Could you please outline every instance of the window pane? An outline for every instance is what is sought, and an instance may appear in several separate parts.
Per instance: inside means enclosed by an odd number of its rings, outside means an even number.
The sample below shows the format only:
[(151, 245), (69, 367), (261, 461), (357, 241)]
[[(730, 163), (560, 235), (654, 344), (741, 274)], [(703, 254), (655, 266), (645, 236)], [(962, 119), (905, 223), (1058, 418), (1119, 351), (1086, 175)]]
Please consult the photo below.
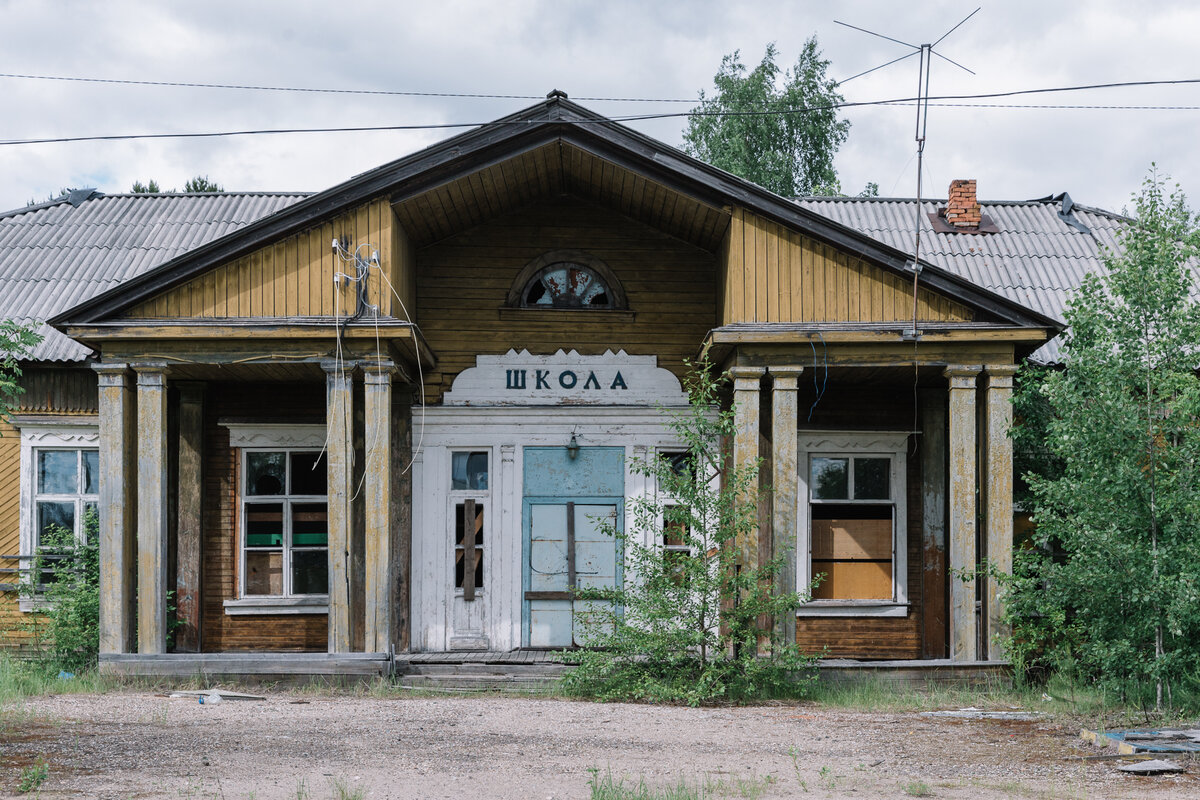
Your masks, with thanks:
[(38, 452), (38, 492), (45, 494), (76, 494), (78, 490), (78, 451), (70, 450), (43, 450)]
[(811, 490), (813, 499), (846, 499), (848, 495), (848, 458), (813, 457), (811, 461)]
[(294, 547), (317, 546), (323, 547), (327, 545), (328, 537), (328, 519), (326, 503), (293, 503), (292, 508), (292, 543)]
[(292, 452), (290, 456), (291, 495), (314, 495), (323, 496), (327, 494), (327, 466), (324, 454), (315, 452)]
[(248, 551), (246, 555), (246, 595), (282, 595), (283, 591), (282, 578), (282, 551)]
[(328, 560), (327, 549), (292, 551), (292, 594), (328, 594)]
[(890, 468), (891, 458), (854, 458), (854, 499), (889, 499), (890, 493)]
[(38, 546), (47, 547), (70, 545), (74, 543), (75, 518), (75, 504), (71, 502), (44, 502), (37, 502)]
[(85, 450), (83, 453), (83, 493), (90, 495), (98, 494), (99, 465), (98, 450)]
[(247, 459), (246, 491), (248, 495), (279, 495), (284, 494), (286, 484), (285, 479), (285, 454), (281, 452), (250, 452)]
[(483, 552), (485, 527), (484, 522), (484, 506), (478, 503), (474, 505), (474, 521), (467, 520), (466, 503), (457, 503), (455, 513), (455, 588), (463, 588), (466, 572), (466, 545), (471, 540), (464, 537), (468, 530), (473, 530), (474, 536), (475, 587), (483, 588)]
[(84, 516), (83, 520), (84, 532), (88, 543), (92, 545), (97, 545), (99, 537), (99, 519), (97, 502), (86, 502), (84, 505)]
[(488, 490), (488, 452), (472, 452), (470, 453), (452, 453), (452, 490)]
[(278, 547), (283, 545), (283, 503), (259, 503), (246, 505), (246, 547)]

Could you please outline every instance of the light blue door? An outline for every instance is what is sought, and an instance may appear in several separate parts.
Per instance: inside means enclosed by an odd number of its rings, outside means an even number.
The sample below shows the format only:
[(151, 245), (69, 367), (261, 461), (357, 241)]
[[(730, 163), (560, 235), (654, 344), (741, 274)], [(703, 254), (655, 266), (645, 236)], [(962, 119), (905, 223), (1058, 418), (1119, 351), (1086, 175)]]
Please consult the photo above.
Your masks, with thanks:
[(579, 600), (574, 597), (574, 588), (609, 588), (618, 586), (622, 577), (618, 540), (608, 531), (621, 529), (623, 522), (624, 448), (581, 448), (574, 459), (562, 448), (528, 448), (524, 449), (525, 472), (523, 513), (524, 547), (523, 644), (530, 647), (547, 648), (573, 647), (587, 643), (589, 631), (601, 623), (607, 604)]

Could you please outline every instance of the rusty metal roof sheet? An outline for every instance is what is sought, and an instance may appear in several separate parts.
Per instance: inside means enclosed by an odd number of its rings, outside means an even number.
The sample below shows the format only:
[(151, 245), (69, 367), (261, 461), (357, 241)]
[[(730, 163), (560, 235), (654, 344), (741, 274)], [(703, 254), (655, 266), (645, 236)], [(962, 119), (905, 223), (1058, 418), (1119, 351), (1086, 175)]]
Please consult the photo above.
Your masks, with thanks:
[(30, 358), (45, 362), (78, 362), (86, 359), (92, 352), (45, 325), (43, 321), (194, 248), (276, 212), (309, 195), (295, 193), (104, 194), (85, 189), (48, 202), (0, 213), (0, 318), (36, 323), (43, 339)]
[[(915, 224), (920, 223), (922, 260), (952, 272), (976, 284), (1061, 321), (1068, 299), (1087, 273), (1104, 273), (1104, 253), (1119, 249), (1118, 237), (1130, 219), (1105, 211), (1074, 204), (1070, 215), (1087, 230), (1083, 231), (1061, 216), (1066, 195), (1014, 202), (981, 202), (982, 211), (999, 229), (993, 234), (937, 233), (929, 217), (946, 204), (946, 200), (924, 200), (919, 215), (914, 198), (886, 198), (810, 197), (797, 199), (798, 205), (862, 232), (883, 243), (912, 253)], [(1060, 359), (1061, 340), (1057, 337), (1033, 354), (1035, 360), (1052, 363)]]

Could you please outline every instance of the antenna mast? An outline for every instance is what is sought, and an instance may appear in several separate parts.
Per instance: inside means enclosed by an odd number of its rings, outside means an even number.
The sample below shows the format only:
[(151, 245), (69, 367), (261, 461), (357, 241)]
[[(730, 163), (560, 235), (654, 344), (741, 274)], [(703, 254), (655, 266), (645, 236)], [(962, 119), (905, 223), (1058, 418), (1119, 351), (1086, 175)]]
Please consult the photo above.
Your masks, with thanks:
[(937, 56), (973, 75), (973, 71), (935, 51), (935, 47), (977, 13), (981, 8), (977, 8), (931, 44), (915, 45), (853, 25), (835, 20), (837, 24), (911, 48), (912, 52), (845, 79), (839, 85), (913, 56), (919, 56), (918, 87), (916, 109), (915, 139), (917, 147), (917, 175), (913, 257), (913, 309), (912, 328), (903, 332), (903, 337), (916, 342), (920, 336), (918, 328), (918, 298), (919, 276), (922, 268), (920, 258), (922, 205), (923, 201), (923, 156), (926, 140), (929, 91), (932, 57)]

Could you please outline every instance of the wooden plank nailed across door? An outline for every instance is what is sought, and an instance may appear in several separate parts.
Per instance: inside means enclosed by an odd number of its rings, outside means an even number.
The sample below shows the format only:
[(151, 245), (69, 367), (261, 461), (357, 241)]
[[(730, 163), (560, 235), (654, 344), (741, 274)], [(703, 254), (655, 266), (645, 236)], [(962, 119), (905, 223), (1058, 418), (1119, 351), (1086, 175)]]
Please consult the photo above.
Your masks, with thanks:
[(475, 601), (475, 578), (477, 553), (476, 548), (476, 541), (482, 525), (482, 518), (476, 514), (476, 503), (474, 499), (466, 499), (463, 506), (463, 570), (463, 601)]

